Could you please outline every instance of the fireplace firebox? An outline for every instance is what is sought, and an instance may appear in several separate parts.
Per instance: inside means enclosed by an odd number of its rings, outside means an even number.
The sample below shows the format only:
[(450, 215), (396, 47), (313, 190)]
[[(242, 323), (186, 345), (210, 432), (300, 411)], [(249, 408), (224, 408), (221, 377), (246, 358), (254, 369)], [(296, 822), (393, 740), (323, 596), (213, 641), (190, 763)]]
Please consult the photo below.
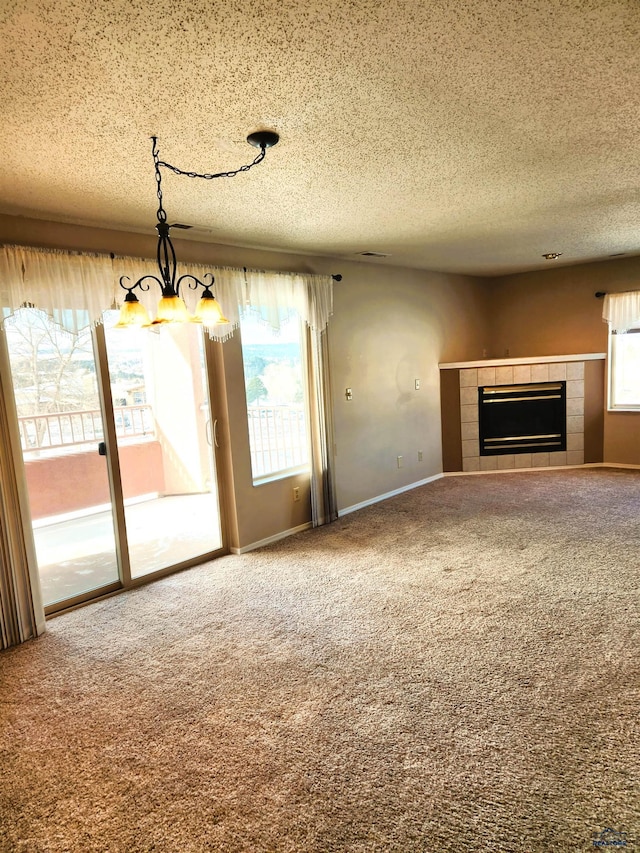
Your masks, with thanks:
[(566, 381), (478, 387), (480, 456), (491, 456), (518, 453), (530, 453), (566, 450)]

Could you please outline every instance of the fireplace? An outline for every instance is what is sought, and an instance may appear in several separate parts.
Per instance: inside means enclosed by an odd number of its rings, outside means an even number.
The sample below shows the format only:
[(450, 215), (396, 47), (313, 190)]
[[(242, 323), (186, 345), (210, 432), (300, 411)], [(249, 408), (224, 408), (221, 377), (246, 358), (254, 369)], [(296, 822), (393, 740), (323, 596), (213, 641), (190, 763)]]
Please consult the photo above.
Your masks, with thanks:
[[(573, 465), (602, 461), (604, 397), (604, 353), (561, 356), (550, 356), (546, 358), (485, 359), (474, 362), (456, 362), (441, 364), (441, 385), (443, 464), (444, 471), (469, 473), (538, 468)], [(526, 440), (535, 447), (512, 448), (510, 453), (501, 448), (499, 453), (481, 453), (479, 389), (514, 387), (516, 397), (521, 395), (521, 386), (526, 385), (564, 385), (566, 413), (565, 423), (554, 429), (522, 429), (515, 432), (494, 434), (487, 437), (501, 439), (518, 436), (564, 435), (563, 451), (540, 446), (541, 442), (552, 439)], [(483, 407), (490, 411), (492, 406), (499, 414), (500, 404), (494, 403)], [(590, 410), (587, 417), (587, 390)], [(591, 444), (587, 460), (587, 440)], [(502, 440), (491, 444), (507, 444)]]
[(566, 431), (566, 381), (506, 385), (478, 386), (480, 456), (494, 456), (518, 453), (540, 453), (567, 450)]

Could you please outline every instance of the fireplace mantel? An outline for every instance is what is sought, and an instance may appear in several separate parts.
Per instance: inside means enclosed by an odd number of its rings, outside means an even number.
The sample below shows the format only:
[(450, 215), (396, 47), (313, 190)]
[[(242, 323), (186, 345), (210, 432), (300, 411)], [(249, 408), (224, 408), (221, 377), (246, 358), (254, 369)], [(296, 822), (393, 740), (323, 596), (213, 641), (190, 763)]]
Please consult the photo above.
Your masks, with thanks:
[(439, 364), (439, 369), (461, 369), (483, 367), (495, 367), (534, 364), (543, 364), (560, 363), (576, 361), (598, 360), (605, 359), (606, 353), (588, 353), (583, 354), (516, 358), (484, 359), (473, 361), (446, 363)]

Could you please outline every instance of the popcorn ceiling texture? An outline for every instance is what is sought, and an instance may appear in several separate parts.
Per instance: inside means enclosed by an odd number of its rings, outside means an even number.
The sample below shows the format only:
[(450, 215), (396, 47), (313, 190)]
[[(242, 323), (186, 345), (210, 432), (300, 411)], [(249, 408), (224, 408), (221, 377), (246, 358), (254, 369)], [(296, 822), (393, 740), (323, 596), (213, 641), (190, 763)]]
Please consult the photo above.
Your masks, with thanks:
[(4, 853), (137, 853), (143, 851), (198, 853), (444, 853), (484, 851), (536, 853), (594, 851), (593, 838), (608, 827), (626, 835), (629, 852), (640, 843), (640, 674), (638, 658), (640, 607), (638, 580), (640, 473), (599, 468), (445, 478), (250, 554), (224, 558), (52, 620), (43, 638), (0, 653), (0, 850)]
[(255, 153), (244, 141), (248, 132), (265, 126), (281, 134), (281, 141), (261, 166), (234, 179), (202, 182), (166, 175), (165, 198), (169, 219), (201, 227), (190, 238), (300, 252), (350, 256), (367, 249), (392, 254), (389, 263), (458, 272), (490, 274), (544, 266), (542, 251), (563, 251), (560, 264), (599, 258), (618, 252), (638, 253), (640, 161), (637, 156), (637, 93), (640, 80), (640, 5), (634, 0), (472, 0), (452, 3), (448, 0), (299, 0), (156, 0), (5, 0), (0, 11), (0, 84), (0, 212), (153, 232), (156, 199), (149, 136), (159, 134), (162, 158), (186, 169), (221, 171), (249, 162)]

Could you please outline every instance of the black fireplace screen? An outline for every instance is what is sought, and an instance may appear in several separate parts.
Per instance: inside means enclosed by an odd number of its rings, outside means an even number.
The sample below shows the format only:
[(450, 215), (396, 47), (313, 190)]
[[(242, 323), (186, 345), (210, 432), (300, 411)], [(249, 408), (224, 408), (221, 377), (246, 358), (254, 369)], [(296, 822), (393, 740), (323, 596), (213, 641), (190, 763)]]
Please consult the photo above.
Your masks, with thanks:
[(480, 455), (484, 456), (520, 453), (559, 451), (566, 450), (566, 382), (551, 382), (479, 387)]

